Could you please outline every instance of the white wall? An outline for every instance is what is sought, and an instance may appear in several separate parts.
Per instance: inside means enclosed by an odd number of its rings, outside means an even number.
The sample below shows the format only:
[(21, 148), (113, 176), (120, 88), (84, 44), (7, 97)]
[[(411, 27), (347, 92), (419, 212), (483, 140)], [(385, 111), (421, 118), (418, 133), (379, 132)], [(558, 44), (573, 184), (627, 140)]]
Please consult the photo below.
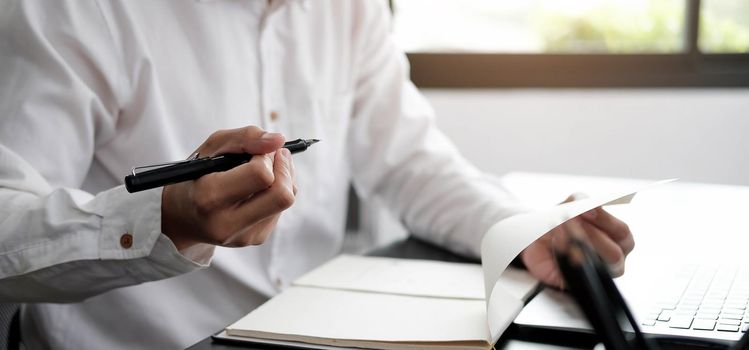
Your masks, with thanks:
[[(683, 181), (749, 185), (749, 89), (600, 89), (578, 90), (557, 89), (487, 90), (442, 90), (431, 89), (423, 91), (436, 110), (438, 125), (457, 145), (466, 157), (485, 171), (500, 175), (513, 171), (524, 171), (603, 176), (659, 179), (677, 177)], [(364, 236), (359, 239), (368, 244), (381, 245), (405, 236), (406, 232), (381, 203), (375, 202), (362, 203), (361, 211)]]
[(749, 89), (633, 89), (547, 90), (541, 89), (519, 90), (431, 90), (423, 90), (436, 110), (441, 129), (452, 138), (467, 157), (484, 170), (500, 175), (510, 171), (526, 171), (643, 178), (659, 178), (678, 177), (687, 181), (749, 185)]

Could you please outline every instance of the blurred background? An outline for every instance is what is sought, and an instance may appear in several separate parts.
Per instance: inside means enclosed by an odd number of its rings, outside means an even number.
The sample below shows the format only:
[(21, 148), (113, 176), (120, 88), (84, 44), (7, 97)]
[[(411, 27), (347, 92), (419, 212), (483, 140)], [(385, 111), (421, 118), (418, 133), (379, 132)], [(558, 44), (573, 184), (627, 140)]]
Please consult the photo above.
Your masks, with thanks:
[[(749, 185), (749, 5), (749, 0), (537, 0), (515, 1), (477, 0), (391, 0), (394, 35), (399, 45), (407, 52), (411, 65), (411, 77), (434, 106), (439, 126), (478, 167), (497, 176), (516, 171), (656, 179), (675, 177), (691, 182)], [(368, 204), (359, 208), (362, 231), (375, 234), (368, 239), (381, 243), (403, 234), (396, 220), (377, 205)]]
[[(533, 0), (518, 2), (483, 0), (466, 0), (458, 2), (449, 0), (393, 0), (390, 5), (395, 14), (394, 31), (400, 44), (407, 52), (450, 53), (458, 52), (477, 53), (682, 53), (691, 48), (686, 36), (692, 24), (687, 16), (691, 9), (689, 0), (573, 0), (569, 1)], [(699, 2), (696, 17), (699, 22), (697, 46), (702, 53), (749, 53), (749, 0), (704, 0)]]

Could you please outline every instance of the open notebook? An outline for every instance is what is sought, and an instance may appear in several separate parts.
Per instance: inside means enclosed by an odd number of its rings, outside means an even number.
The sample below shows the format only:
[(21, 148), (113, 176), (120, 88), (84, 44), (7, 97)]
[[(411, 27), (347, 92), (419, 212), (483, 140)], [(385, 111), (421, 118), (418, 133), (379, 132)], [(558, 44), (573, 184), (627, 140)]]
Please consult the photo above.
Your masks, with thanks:
[(494, 225), (485, 236), (481, 249), (483, 265), (357, 256), (341, 256), (302, 276), (290, 287), (227, 328), (218, 337), (262, 343), (322, 349), (360, 348), (389, 349), (487, 349), (492, 347), (517, 315), (538, 283), (524, 271), (508, 267), (511, 261), (528, 245), (543, 234), (573, 217), (601, 205), (627, 203), (634, 195), (634, 190), (623, 193), (586, 199), (508, 218)]

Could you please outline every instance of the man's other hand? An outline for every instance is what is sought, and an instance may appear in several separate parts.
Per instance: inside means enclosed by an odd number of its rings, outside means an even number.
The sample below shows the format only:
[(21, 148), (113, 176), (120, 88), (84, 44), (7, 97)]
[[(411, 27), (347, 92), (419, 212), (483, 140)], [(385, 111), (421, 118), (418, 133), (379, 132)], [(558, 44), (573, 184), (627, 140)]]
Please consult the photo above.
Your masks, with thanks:
[[(624, 272), (626, 256), (632, 251), (635, 245), (632, 234), (627, 224), (607, 212), (600, 207), (598, 207), (568, 221), (552, 230), (527, 247), (521, 254), (521, 258), (530, 273), (544, 283), (553, 287), (564, 288), (564, 283), (560, 272), (553, 255), (552, 246), (552, 241), (555, 236), (568, 232), (583, 233), (591, 245), (608, 265), (613, 277), (621, 276)], [(565, 202), (573, 201), (575, 196), (570, 196)]]
[(282, 147), (285, 140), (281, 134), (267, 132), (255, 126), (249, 126), (244, 128), (216, 131), (197, 150), (201, 158), (229, 153), (246, 153), (254, 155), (250, 161), (227, 171), (208, 174), (194, 180), (165, 186), (162, 195), (162, 232), (170, 238), (179, 251), (200, 243), (232, 247), (262, 244), (273, 230), (282, 212), (294, 203), (296, 191), (293, 177), (294, 169), (290, 153)]

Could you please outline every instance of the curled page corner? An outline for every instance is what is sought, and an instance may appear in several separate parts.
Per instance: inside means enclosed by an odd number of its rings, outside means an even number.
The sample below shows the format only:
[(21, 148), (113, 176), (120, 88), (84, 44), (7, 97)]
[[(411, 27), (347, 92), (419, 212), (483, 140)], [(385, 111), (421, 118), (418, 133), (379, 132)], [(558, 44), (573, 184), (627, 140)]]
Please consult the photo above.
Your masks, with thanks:
[(499, 281), (499, 277), (515, 257), (519, 255), (523, 250), (541, 236), (567, 221), (592, 209), (603, 206), (629, 203), (637, 193), (651, 187), (676, 181), (676, 179), (669, 179), (648, 184), (637, 188), (606, 195), (587, 198), (536, 211), (516, 215), (503, 220), (491, 227), (482, 240), (481, 253), (487, 309), (487, 322), (491, 344), (495, 344), (504, 331), (521, 310), (523, 306), (523, 302), (512, 297), (503, 287)]

